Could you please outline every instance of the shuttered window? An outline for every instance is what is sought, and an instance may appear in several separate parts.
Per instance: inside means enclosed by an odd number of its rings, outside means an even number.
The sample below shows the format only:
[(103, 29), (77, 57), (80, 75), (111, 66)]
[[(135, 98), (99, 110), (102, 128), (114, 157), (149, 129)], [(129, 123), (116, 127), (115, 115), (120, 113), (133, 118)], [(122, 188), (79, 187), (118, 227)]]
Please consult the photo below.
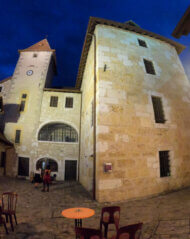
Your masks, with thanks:
[(73, 98), (71, 97), (66, 97), (65, 107), (68, 108), (73, 108)]
[(15, 139), (15, 143), (20, 143), (20, 140), (21, 130), (16, 130)]
[(146, 47), (147, 49), (147, 45), (145, 41), (140, 39), (138, 39), (139, 46)]
[(145, 68), (147, 73), (150, 74), (156, 75), (154, 74), (156, 74), (155, 71), (154, 67), (152, 62), (145, 59), (143, 59), (144, 61)]
[(160, 167), (160, 177), (165, 177), (170, 176), (170, 168), (169, 155), (169, 151), (159, 151)]
[(56, 96), (51, 96), (50, 101), (50, 107), (57, 107), (58, 103), (58, 97)]
[(154, 111), (155, 121), (157, 123), (165, 123), (166, 120), (165, 119), (163, 108), (162, 103), (162, 101), (160, 97), (152, 96), (152, 102)]

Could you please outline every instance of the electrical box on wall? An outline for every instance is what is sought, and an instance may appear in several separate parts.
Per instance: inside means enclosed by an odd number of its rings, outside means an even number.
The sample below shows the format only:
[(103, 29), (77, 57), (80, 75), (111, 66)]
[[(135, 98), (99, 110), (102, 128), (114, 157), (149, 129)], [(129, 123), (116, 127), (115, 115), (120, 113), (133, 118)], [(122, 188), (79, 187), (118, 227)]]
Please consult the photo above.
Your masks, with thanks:
[(104, 171), (105, 173), (109, 173), (112, 172), (112, 163), (104, 163)]

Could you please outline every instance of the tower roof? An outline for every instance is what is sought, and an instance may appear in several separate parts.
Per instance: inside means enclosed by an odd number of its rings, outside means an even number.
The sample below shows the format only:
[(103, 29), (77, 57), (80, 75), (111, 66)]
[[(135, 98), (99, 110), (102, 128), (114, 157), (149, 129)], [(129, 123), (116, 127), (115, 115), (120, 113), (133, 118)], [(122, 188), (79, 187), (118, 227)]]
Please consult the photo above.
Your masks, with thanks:
[(51, 48), (47, 40), (48, 39), (44, 39), (40, 41), (29, 47), (25, 49), (19, 50), (19, 52), (22, 51), (54, 51), (56, 50), (52, 49)]
[(41, 51), (39, 52), (45, 51), (47, 51), (45, 52), (49, 51), (53, 52), (54, 70), (55, 74), (57, 74), (56, 63), (56, 56), (55, 49), (51, 49), (51, 48), (47, 39), (44, 39), (27, 48), (20, 50), (18, 50), (19, 53), (22, 52), (35, 51), (33, 52), (37, 51)]

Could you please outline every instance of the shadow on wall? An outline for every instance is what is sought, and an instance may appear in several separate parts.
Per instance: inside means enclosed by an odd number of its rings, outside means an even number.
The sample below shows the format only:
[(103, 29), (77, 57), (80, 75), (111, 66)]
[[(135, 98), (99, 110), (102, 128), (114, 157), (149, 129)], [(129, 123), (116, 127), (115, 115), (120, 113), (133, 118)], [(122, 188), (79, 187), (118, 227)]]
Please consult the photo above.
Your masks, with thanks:
[(5, 104), (4, 107), (4, 113), (2, 114), (0, 114), (0, 129), (3, 133), (4, 132), (5, 124), (10, 122), (12, 123), (16, 123), (18, 120), (20, 116), (20, 112), (19, 109), (20, 105), (18, 104)]

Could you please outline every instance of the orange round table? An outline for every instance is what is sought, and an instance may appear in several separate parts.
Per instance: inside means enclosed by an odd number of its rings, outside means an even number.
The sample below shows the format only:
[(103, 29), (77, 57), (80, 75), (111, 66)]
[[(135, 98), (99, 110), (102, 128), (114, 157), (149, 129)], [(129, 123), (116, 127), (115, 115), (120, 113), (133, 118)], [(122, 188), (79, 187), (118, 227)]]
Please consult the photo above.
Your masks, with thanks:
[[(80, 208), (76, 207), (78, 208), (72, 208), (66, 209), (62, 211), (62, 216), (67, 217), (65, 218), (75, 219), (75, 227), (82, 227), (82, 219), (91, 217), (92, 216), (96, 213), (95, 212), (93, 209), (88, 208), (84, 208), (78, 207)], [(76, 237), (77, 239), (77, 236)]]

